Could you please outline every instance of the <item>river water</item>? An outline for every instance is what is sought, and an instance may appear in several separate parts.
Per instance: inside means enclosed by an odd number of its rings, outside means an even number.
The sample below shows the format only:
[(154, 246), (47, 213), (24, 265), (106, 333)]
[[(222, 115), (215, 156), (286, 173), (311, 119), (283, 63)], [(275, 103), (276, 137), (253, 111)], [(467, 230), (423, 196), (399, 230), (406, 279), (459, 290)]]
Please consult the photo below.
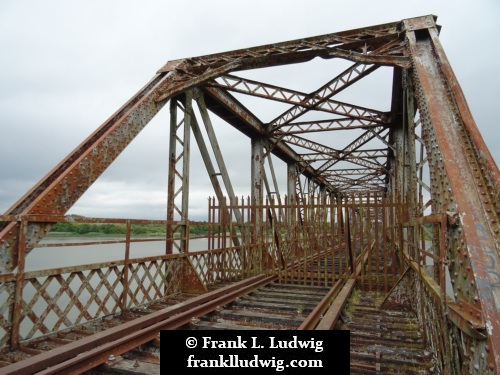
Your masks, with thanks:
[[(122, 260), (125, 256), (125, 243), (97, 244), (78, 246), (60, 246), (65, 243), (90, 242), (103, 241), (122, 240), (122, 238), (92, 238), (82, 237), (78, 238), (72, 237), (46, 237), (39, 244), (58, 244), (59, 246), (52, 247), (38, 247), (34, 249), (27, 255), (26, 259), (25, 270), (30, 271), (41, 270), (64, 267), (113, 261)], [(130, 259), (164, 255), (166, 247), (165, 240), (158, 239), (158, 241), (138, 242), (132, 242), (130, 246)], [(196, 239), (190, 239), (189, 244), (190, 251), (200, 251), (208, 248), (208, 239), (198, 238)]]

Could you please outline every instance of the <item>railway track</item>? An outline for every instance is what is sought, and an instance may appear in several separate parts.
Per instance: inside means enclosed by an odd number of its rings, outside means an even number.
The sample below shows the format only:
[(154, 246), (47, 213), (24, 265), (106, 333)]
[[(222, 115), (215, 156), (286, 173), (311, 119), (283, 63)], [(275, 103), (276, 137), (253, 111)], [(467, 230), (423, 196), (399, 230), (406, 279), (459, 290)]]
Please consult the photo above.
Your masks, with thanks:
[(325, 311), (332, 300), (340, 290), (341, 282), (337, 282), (333, 288), (313, 286), (277, 284), (275, 276), (260, 275), (219, 287), (199, 296), (176, 295), (143, 308), (104, 318), (96, 322), (89, 323), (77, 329), (66, 330), (51, 336), (32, 340), (22, 345), (19, 350), (0, 353), (0, 374), (78, 374), (87, 372), (89, 374), (123, 374), (127, 373), (146, 374), (159, 373), (160, 359), (160, 342), (159, 331), (167, 329), (217, 330), (282, 329), (287, 330), (311, 328), (317, 324), (320, 318), (320, 313)]

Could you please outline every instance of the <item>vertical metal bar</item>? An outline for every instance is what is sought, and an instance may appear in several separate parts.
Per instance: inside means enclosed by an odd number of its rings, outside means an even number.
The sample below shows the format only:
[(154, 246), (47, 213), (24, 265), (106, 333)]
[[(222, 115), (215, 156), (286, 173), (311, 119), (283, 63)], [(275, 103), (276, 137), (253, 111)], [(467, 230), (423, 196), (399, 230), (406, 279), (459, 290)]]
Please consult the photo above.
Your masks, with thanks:
[(298, 230), (298, 219), (300, 208), (299, 206), (300, 204), (299, 200), (292, 203), (293, 207), (293, 216), (292, 220), (294, 221), (294, 226), (292, 227), (293, 235), (292, 239), (293, 245), (293, 251), (292, 255), (290, 259), (291, 267), (291, 272), (290, 277), (292, 283), (295, 283), (295, 278), (297, 278), (297, 283), (299, 283), (299, 275), (295, 276), (296, 272), (299, 270), (295, 267), (295, 263), (298, 259), (299, 251), (299, 238), (300, 234)]
[[(446, 234), (447, 220), (445, 216), (443, 215), (440, 222), (438, 226), (439, 228), (439, 271), (440, 269), (439, 276), (439, 283), (441, 288), (443, 305), (444, 304), (446, 303), (446, 282), (445, 278), (446, 246)], [(443, 306), (443, 311), (447, 310)]]
[(208, 197), (208, 221), (207, 236), (207, 240), (208, 244), (207, 249), (210, 250), (213, 248), (212, 245), (212, 241), (213, 235), (212, 237), (213, 229), (213, 223), (212, 216), (213, 214), (212, 197)]
[(387, 241), (390, 245), (391, 249), (393, 249), (392, 253), (393, 259), (392, 270), (391, 272), (395, 278), (393, 281), (397, 280), (399, 272), (399, 268), (398, 265), (401, 259), (405, 259), (403, 254), (404, 250), (399, 247), (399, 251), (396, 251), (398, 248), (396, 232), (396, 224), (395, 220), (396, 208), (396, 195), (392, 195), (386, 198), (387, 212), (388, 232), (386, 235)]
[(20, 326), (24, 317), (23, 308), (23, 294), (25, 279), (25, 268), (26, 248), (28, 221), (22, 217), (19, 228), (19, 233), (17, 269), (15, 283), (14, 301), (13, 305), (12, 318), (11, 341), (11, 350), (15, 350), (19, 349), (21, 337), (20, 336)]
[[(289, 246), (288, 254), (286, 258), (287, 263), (292, 265), (291, 272), (289, 278), (293, 281), (293, 262), (297, 252), (296, 236), (297, 230), (296, 210), (297, 206), (296, 188), (297, 180), (297, 168), (295, 163), (287, 163), (287, 226), (288, 228), (286, 236)], [(285, 266), (285, 274), (288, 279), (288, 267)]]
[[(372, 233), (372, 227), (371, 223), (372, 219), (372, 215), (374, 216), (374, 220), (377, 221), (378, 212), (377, 211), (377, 195), (375, 191), (373, 198), (373, 202), (369, 191), (367, 194), (367, 227), (368, 225), (367, 232), (367, 245), (371, 244), (371, 238), (373, 234), (375, 242), (377, 242), (377, 236), (376, 232)], [(371, 257), (373, 256), (374, 250), (366, 248), (370, 252), (370, 256), (368, 259), (368, 290), (372, 292), (372, 276), (373, 272), (372, 267), (372, 261)], [(375, 223), (373, 223), (373, 227), (375, 227)]]
[(190, 148), (191, 126), (194, 115), (192, 108), (192, 100), (193, 92), (190, 90), (186, 92), (184, 119), (183, 148), (182, 196), (181, 217), (181, 235), (180, 248), (181, 252), (189, 252), (189, 217), (188, 213), (189, 209), (189, 184), (190, 162)]
[(224, 253), (224, 260), (226, 257), (228, 261), (227, 274), (228, 272), (227, 278), (231, 281), (233, 278), (234, 267), (233, 262), (233, 245), (236, 240), (236, 246), (239, 246), (239, 242), (237, 238), (237, 234), (233, 227), (233, 219), (232, 221), (233, 214), (233, 210), (235, 203), (230, 197), (229, 200), (229, 219), (230, 217), (229, 226), (229, 232), (231, 239), (229, 242), (229, 253)]
[(351, 222), (350, 218), (352, 214), (352, 206), (351, 208), (352, 203), (349, 203), (349, 198), (353, 199), (351, 198), (353, 197), (347, 196), (346, 199), (346, 214), (345, 225), (346, 227), (344, 231), (348, 260), (349, 260), (350, 274), (353, 274), (355, 270), (354, 266), (354, 262), (352, 249), (351, 234), (351, 226), (350, 222)]
[[(389, 276), (390, 271), (389, 268), (389, 261), (386, 237), (387, 223), (385, 222), (386, 214), (386, 201), (384, 195), (378, 196), (377, 194), (377, 202), (379, 203), (377, 213), (377, 226), (376, 231), (377, 235), (376, 239), (377, 245), (383, 255), (383, 260), (384, 264), (383, 268), (384, 276), (384, 292), (388, 293), (387, 292), (392, 286), (394, 282), (392, 278), (394, 275)], [(378, 219), (380, 216), (382, 219), (381, 224)]]
[[(217, 236), (217, 249), (220, 249), (222, 245), (221, 234), (224, 229), (225, 211), (220, 209), (221, 207), (222, 202), (219, 202), (218, 207), (218, 217)], [(223, 202), (225, 198), (224, 196), (223, 200)]]
[(351, 202), (349, 208), (348, 223), (348, 227), (350, 246), (349, 245), (350, 252), (351, 272), (355, 272), (355, 264), (357, 248), (357, 216), (355, 211), (356, 199), (355, 193), (349, 194)]
[[(380, 286), (380, 281), (379, 277), (380, 273), (380, 259), (381, 261), (380, 253), (379, 234), (380, 228), (378, 220), (379, 214), (378, 196), (375, 191), (374, 196), (373, 210), (375, 214), (374, 229), (374, 238), (375, 240), (374, 247), (371, 251), (371, 255), (374, 259), (375, 269), (371, 271), (371, 276), (374, 275), (376, 276), (375, 283), (376, 281), (375, 291), (379, 292), (381, 291)], [(385, 268), (384, 269), (384, 276), (385, 274)], [(383, 266), (385, 267), (385, 262)], [(384, 277), (384, 281), (386, 280)]]
[(253, 208), (254, 235), (254, 239), (255, 249), (258, 253), (258, 258), (262, 259), (264, 255), (262, 251), (261, 241), (263, 233), (262, 234), (263, 215), (262, 211), (263, 193), (263, 165), (262, 160), (263, 154), (262, 149), (263, 145), (262, 138), (258, 137), (251, 138), (251, 185), (250, 189)]
[(301, 244), (303, 248), (303, 253), (301, 261), (302, 268), (301, 273), (302, 271), (302, 284), (307, 286), (307, 260), (309, 256), (310, 245), (309, 240), (308, 230), (309, 220), (309, 213), (308, 204), (311, 199), (310, 195), (308, 196), (302, 197), (301, 201), (303, 216), (302, 235), (302, 239)]
[(254, 227), (252, 209), (250, 198), (248, 195), (245, 202), (246, 206), (246, 221), (248, 224), (247, 236), (247, 240), (245, 241), (246, 245), (247, 269), (249, 275), (253, 266), (253, 251), (254, 231), (253, 229)]
[(167, 217), (166, 240), (166, 254), (173, 254), (173, 225), (175, 205), (175, 188), (176, 150), (177, 118), (177, 98), (172, 98), (170, 101), (170, 127), (169, 150), (168, 186), (167, 189)]
[(216, 226), (215, 219), (215, 197), (211, 197), (213, 198), (209, 198), (209, 245), (208, 249), (211, 250), (215, 248), (214, 238), (215, 232), (215, 224)]
[(297, 168), (295, 164), (293, 163), (288, 163), (287, 166), (287, 193), (289, 206), (290, 206), (293, 211), (293, 205), (296, 201), (296, 196), (297, 172)]
[(221, 210), (223, 211), (223, 225), (221, 233), (222, 239), (222, 244), (221, 248), (226, 250), (227, 246), (227, 237), (226, 232), (227, 234), (227, 228), (229, 227), (229, 223), (231, 219), (229, 216), (229, 212), (225, 209), (226, 206), (227, 208), (227, 197), (224, 197), (223, 202), (221, 206)]
[(325, 191), (323, 195), (323, 216), (322, 231), (322, 236), (323, 242), (322, 240), (323, 267), (321, 271), (324, 275), (320, 275), (323, 280), (324, 286), (328, 286), (328, 277), (327, 273), (328, 261), (327, 261), (329, 254), (330, 250), (328, 246), (328, 230), (327, 228), (329, 204), (327, 207), (327, 196)]
[[(358, 195), (358, 205), (356, 210), (358, 218), (357, 219), (358, 226), (359, 250), (359, 255), (362, 257), (366, 248), (365, 238), (364, 223), (364, 211), (366, 207), (365, 198), (360, 192)], [(360, 264), (362, 272), (362, 274), (365, 274), (365, 265), (362, 261)], [(357, 251), (356, 256), (357, 258)]]
[[(258, 203), (262, 202), (263, 196), (262, 186), (263, 178), (262, 150), (262, 138), (251, 138), (251, 198), (253, 202)], [(260, 220), (260, 214), (257, 219)]]
[(321, 248), (319, 240), (321, 239), (323, 218), (322, 217), (323, 212), (322, 211), (322, 192), (320, 191), (318, 198), (316, 202), (314, 202), (313, 207), (316, 207), (315, 214), (315, 218), (313, 219), (312, 226), (313, 233), (312, 238), (315, 247), (316, 247), (315, 251), (317, 260), (316, 261), (317, 265), (316, 276), (316, 282), (319, 284), (321, 280), (320, 279), (321, 252), (322, 248)]
[[(403, 205), (401, 199), (401, 195), (397, 195), (397, 214), (396, 219), (397, 223), (396, 227), (397, 231), (397, 237), (399, 240), (399, 248), (402, 249), (404, 248), (404, 243), (403, 222)], [(402, 266), (399, 271), (401, 275), (404, 270)]]
[[(425, 343), (426, 341), (427, 336), (426, 333), (426, 321), (424, 303), (425, 300), (424, 295), (424, 290), (423, 279), (421, 271), (421, 263), (420, 258), (421, 252), (417, 249), (416, 253), (416, 257), (418, 266), (418, 278), (420, 293), (419, 300), (420, 298), (420, 313), (422, 321), (422, 326), (424, 327), (423, 332), (423, 337)], [(444, 296), (441, 297), (444, 298)]]
[(335, 270), (335, 261), (336, 247), (335, 224), (336, 214), (334, 202), (334, 198), (333, 194), (330, 194), (329, 197), (330, 221), (329, 233), (330, 239), (330, 253), (331, 263), (330, 267), (331, 275), (330, 280), (332, 287), (334, 284), (336, 279)]
[[(343, 234), (344, 230), (343, 217), (343, 199), (341, 195), (337, 195), (337, 235), (339, 247), (339, 275), (342, 275), (344, 273), (344, 262), (348, 259), (347, 257), (346, 250), (347, 242), (346, 242)], [(347, 265), (345, 268), (346, 269), (345, 273), (347, 273)]]
[(123, 289), (121, 301), (121, 308), (124, 312), (127, 308), (127, 299), (129, 291), (129, 273), (130, 251), (131, 229), (131, 224), (130, 219), (127, 219), (126, 224), (126, 233), (125, 252), (123, 270), (122, 275), (122, 279)]
[[(269, 272), (273, 272), (275, 265), (275, 252), (274, 243), (275, 235), (274, 235), (276, 216), (274, 217), (272, 216), (275, 209), (274, 204), (274, 200), (272, 196), (270, 196), (266, 199), (266, 203), (265, 212), (267, 213), (265, 222), (266, 222), (265, 238), (266, 243), (265, 250), (269, 256), (267, 257), (269, 261), (266, 265), (266, 274), (269, 274)], [(269, 236), (269, 232), (271, 235)]]

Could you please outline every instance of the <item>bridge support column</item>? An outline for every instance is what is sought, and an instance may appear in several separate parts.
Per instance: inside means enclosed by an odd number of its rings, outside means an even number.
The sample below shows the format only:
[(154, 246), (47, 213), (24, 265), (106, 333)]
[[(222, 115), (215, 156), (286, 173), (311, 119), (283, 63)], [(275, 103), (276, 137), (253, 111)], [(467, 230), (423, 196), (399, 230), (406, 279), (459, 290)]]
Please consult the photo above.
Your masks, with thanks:
[[(179, 98), (172, 98), (170, 109), (171, 113), (170, 130), (169, 157), (168, 195), (167, 208), (167, 239), (166, 250), (167, 254), (171, 254), (175, 246), (179, 252), (184, 252), (188, 250), (189, 232), (188, 216), (189, 200), (189, 174), (190, 152), (190, 137), (192, 110), (192, 91), (187, 91), (185, 98), (185, 104), (184, 108), (180, 105)], [(179, 108), (184, 110), (184, 117), (178, 124), (177, 113)], [(180, 216), (180, 225), (173, 225), (172, 223), (175, 219), (175, 212)], [(178, 244), (173, 239), (174, 233), (180, 232), (180, 239)], [(180, 188), (176, 188), (177, 179), (179, 179)], [(180, 206), (176, 198), (180, 193)], [(176, 149), (179, 144), (180, 150)]]
[[(252, 138), (251, 141), (251, 201), (255, 204), (261, 205), (263, 200), (263, 191), (262, 187), (263, 183), (263, 151), (262, 153), (263, 143), (262, 138)], [(260, 223), (262, 219), (261, 214), (257, 221)]]
[[(479, 189), (494, 175), (498, 175), (498, 169), (493, 167), (488, 173), (489, 153), (477, 136), (473, 142), (471, 138), (478, 134), (476, 126), (462, 97), (461, 91), (438, 39), (438, 29), (428, 20), (405, 21), (409, 53), (414, 66), (414, 91), (422, 122), (431, 178), (432, 208), (435, 213), (456, 212), (459, 219), (456, 224), (447, 226), (446, 239), (451, 279), (457, 306), (472, 306), (467, 310), (474, 317), (486, 338), (481, 340), (471, 337), (458, 325), (460, 332), (444, 342), (449, 345), (445, 354), (445, 359), (441, 365), (445, 373), (458, 373), (458, 369), (472, 373), (500, 373), (500, 287), (497, 268), (500, 261), (495, 240), (497, 221), (492, 219), (492, 212), (487, 193)], [(461, 362), (457, 365), (449, 358), (460, 358)]]

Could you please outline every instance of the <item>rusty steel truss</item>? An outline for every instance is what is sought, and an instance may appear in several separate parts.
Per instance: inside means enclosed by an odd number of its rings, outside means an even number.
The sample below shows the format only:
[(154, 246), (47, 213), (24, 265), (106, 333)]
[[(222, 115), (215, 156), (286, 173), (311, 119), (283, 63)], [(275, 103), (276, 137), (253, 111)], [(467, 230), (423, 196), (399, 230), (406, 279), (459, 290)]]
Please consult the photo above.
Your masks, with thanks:
[[(280, 283), (299, 283), (344, 288), (346, 299), (356, 282), (361, 291), (375, 291), (383, 297), (384, 304), (410, 307), (417, 312), (428, 347), (432, 349), (436, 374), (500, 374), (500, 173), (479, 132), (438, 37), (440, 29), (432, 15), (397, 22), (227, 52), (167, 62), (145, 86), (0, 217), (0, 342), (5, 348), (18, 349), (30, 339), (160, 299), (177, 292), (202, 292), (219, 281), (234, 281), (262, 274), (275, 276)], [(114, 219), (69, 218), (64, 215), (161, 109), (168, 104), (170, 115), (170, 134), (165, 221)], [(72, 220), (99, 223), (111, 222), (126, 224), (125, 257), (114, 262), (26, 272), (25, 259), (55, 223)], [(207, 250), (195, 252), (189, 250), (191, 221), (189, 211), (191, 153), (200, 153), (215, 196), (209, 198)], [(214, 124), (214, 117), (249, 137), (250, 195), (241, 199), (234, 190), (227, 163), (236, 156), (224, 157)], [(131, 226), (143, 223), (163, 224), (166, 228), (165, 255), (130, 260)], [(302, 67), (301, 74), (307, 77), (309, 64), (319, 63), (326, 79), (312, 90), (287, 88), (273, 81), (273, 73), (286, 67)], [(385, 82), (371, 91), (355, 89), (376, 75)], [(376, 100), (356, 102), (357, 98), (386, 96), (388, 105)], [(261, 108), (273, 104), (272, 116), (264, 121)], [(101, 306), (93, 312), (86, 292)], [(40, 300), (47, 306), (40, 313), (34, 310)], [(50, 313), (58, 316), (55, 324), (45, 321)], [(312, 318), (317, 324), (327, 306)], [(102, 281), (96, 286), (90, 281), (95, 277)], [(61, 295), (68, 295), (69, 302), (62, 302)], [(322, 323), (331, 330), (333, 324)]]

